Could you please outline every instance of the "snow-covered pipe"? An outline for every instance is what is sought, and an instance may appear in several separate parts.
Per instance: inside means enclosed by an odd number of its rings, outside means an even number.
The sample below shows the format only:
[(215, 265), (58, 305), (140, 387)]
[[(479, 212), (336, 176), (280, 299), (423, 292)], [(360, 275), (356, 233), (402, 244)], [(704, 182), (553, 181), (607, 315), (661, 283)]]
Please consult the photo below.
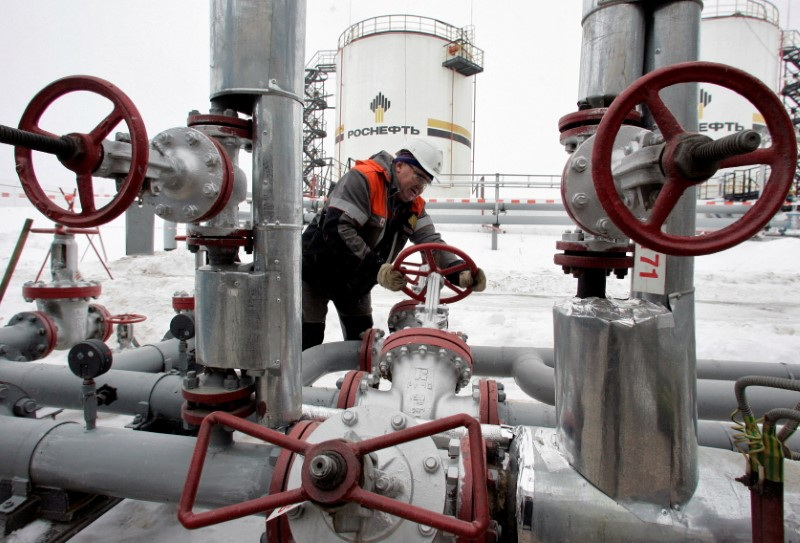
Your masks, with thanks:
[[(149, 501), (175, 503), (179, 501), (196, 441), (194, 437), (171, 435), (101, 427), (87, 432), (80, 424), (21, 418), (5, 417), (3, 421), (3, 438), (0, 443), (0, 480), (27, 480), (35, 487), (45, 487)], [(206, 464), (197, 497), (198, 504), (209, 506), (229, 505), (262, 496), (269, 487), (273, 468), (267, 460), (275, 448), (266, 444), (232, 443), (213, 449), (214, 461)]]

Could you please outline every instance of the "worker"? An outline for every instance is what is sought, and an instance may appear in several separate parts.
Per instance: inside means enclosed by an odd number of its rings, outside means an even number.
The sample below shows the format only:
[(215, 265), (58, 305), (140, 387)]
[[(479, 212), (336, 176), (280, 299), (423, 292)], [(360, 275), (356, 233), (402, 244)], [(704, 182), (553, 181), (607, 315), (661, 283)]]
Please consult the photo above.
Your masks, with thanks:
[[(332, 301), (337, 311), (345, 340), (354, 340), (373, 326), (371, 298), (370, 292), (376, 283), (392, 291), (401, 290), (407, 281), (401, 271), (393, 270), (391, 263), (409, 239), (414, 243), (444, 242), (425, 211), (425, 203), (420, 195), (442, 170), (443, 153), (434, 143), (422, 138), (411, 138), (394, 157), (384, 150), (363, 161), (358, 161), (336, 184), (323, 208), (314, 217), (302, 236), (302, 319), (302, 350), (323, 343), (328, 303)], [(446, 278), (454, 284), (477, 291), (485, 290), (486, 276), (480, 268), (474, 273), (465, 269)], [(462, 263), (453, 253), (438, 251), (435, 256), (441, 269)]]

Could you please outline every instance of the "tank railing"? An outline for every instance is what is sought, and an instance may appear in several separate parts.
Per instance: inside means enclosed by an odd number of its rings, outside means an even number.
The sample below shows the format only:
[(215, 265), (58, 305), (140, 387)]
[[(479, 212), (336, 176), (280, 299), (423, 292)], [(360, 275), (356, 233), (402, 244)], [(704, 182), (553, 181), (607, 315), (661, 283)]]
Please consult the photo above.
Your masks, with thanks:
[(314, 69), (323, 66), (335, 66), (335, 59), (337, 51), (335, 50), (318, 50), (305, 65), (306, 69)]
[(743, 16), (763, 20), (779, 26), (779, 12), (776, 6), (767, 0), (717, 0), (716, 2), (707, 0), (704, 4), (702, 15), (703, 18), (710, 18), (732, 16)]
[(790, 49), (800, 48), (800, 31), (796, 30), (783, 30), (782, 33), (781, 42), (783, 51)]
[(452, 42), (469, 39), (469, 32), (439, 20), (430, 18), (412, 15), (385, 15), (361, 21), (353, 25), (340, 35), (338, 45), (340, 49), (358, 39), (375, 34), (395, 32), (414, 32), (432, 35)]
[(698, 186), (698, 199), (702, 200), (709, 199), (722, 198), (746, 192), (758, 192), (763, 184), (764, 177), (770, 172), (769, 167), (755, 166), (751, 168), (731, 170), (719, 173)]
[[(480, 67), (483, 67), (484, 55), (484, 51), (476, 46), (469, 40), (465, 38), (460, 38), (449, 43), (445, 49), (445, 60), (452, 57), (460, 57)], [(457, 49), (454, 50), (449, 47), (457, 45)]]

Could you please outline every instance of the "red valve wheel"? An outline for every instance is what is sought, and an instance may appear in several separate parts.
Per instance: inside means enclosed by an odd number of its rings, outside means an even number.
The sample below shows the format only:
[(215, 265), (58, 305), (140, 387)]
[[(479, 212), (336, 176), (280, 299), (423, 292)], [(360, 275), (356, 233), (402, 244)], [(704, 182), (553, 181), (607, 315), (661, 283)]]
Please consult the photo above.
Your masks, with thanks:
[[(740, 70), (721, 64), (705, 62), (687, 62), (658, 69), (640, 78), (614, 100), (600, 123), (595, 137), (592, 173), (596, 192), (603, 207), (615, 225), (630, 238), (649, 248), (668, 254), (684, 256), (695, 256), (713, 253), (729, 248), (755, 235), (780, 208), (791, 185), (796, 166), (797, 146), (792, 123), (778, 97), (756, 78)], [(659, 96), (660, 90), (675, 84), (701, 82), (715, 84), (733, 91), (750, 101), (764, 118), (772, 139), (771, 146), (721, 160), (719, 169), (760, 164), (770, 165), (771, 173), (757, 202), (738, 220), (725, 228), (700, 235), (674, 235), (663, 232), (662, 227), (684, 192), (698, 183), (688, 179), (678, 171), (673, 160), (675, 149), (688, 135)], [(666, 179), (647, 219), (641, 221), (628, 209), (618, 193), (611, 170), (612, 150), (617, 133), (630, 111), (638, 104), (646, 105), (666, 141), (663, 163)]]
[[(463, 251), (455, 247), (437, 243), (423, 243), (408, 247), (398, 255), (391, 268), (404, 274), (408, 282), (414, 285), (418, 284), (420, 277), (426, 277), (434, 272), (438, 273), (442, 276), (444, 285), (455, 293), (453, 296), (440, 298), (440, 303), (446, 304), (458, 301), (469, 295), (472, 291), (472, 287), (462, 288), (447, 279), (447, 275), (469, 269), (473, 276), (477, 271), (477, 267), (473, 260)], [(449, 252), (459, 257), (464, 262), (440, 269), (434, 257), (434, 251)], [(417, 301), (424, 302), (426, 299), (427, 285), (420, 293), (416, 293), (406, 285), (401, 291)], [(416, 253), (422, 253), (424, 263), (409, 262), (409, 258)], [(422, 264), (426, 264), (430, 267), (427, 271), (421, 269)]]
[[(313, 443), (263, 427), (223, 412), (217, 411), (205, 418), (200, 429), (179, 504), (178, 519), (184, 527), (191, 529), (203, 527), (307, 501), (328, 505), (346, 502), (352, 502), (471, 540), (479, 537), (486, 532), (490, 521), (487, 487), (482, 482), (486, 480), (486, 463), (479, 421), (465, 414), (459, 414), (355, 442), (333, 439), (319, 443)], [(469, 468), (476, 482), (472, 495), (474, 515), (471, 521), (462, 520), (365, 490), (358, 484), (361, 478), (362, 458), (372, 452), (448, 431), (458, 427), (465, 427), (472, 453)], [(302, 485), (298, 488), (198, 513), (192, 511), (195, 501), (214, 425), (223, 425), (295, 453), (304, 457), (301, 475)], [(341, 459), (341, 475), (333, 485), (324, 486), (314, 483), (313, 466), (326, 455), (335, 455)]]
[[(133, 102), (117, 87), (102, 79), (89, 76), (72, 76), (57, 80), (46, 87), (35, 96), (24, 112), (19, 124), (19, 129), (54, 138), (59, 137), (39, 127), (39, 122), (43, 114), (54, 101), (70, 92), (87, 91), (108, 99), (113, 105), (113, 110), (87, 134), (77, 133), (68, 135), (79, 142), (80, 151), (77, 156), (61, 161), (67, 168), (76, 173), (77, 191), (82, 211), (78, 212), (58, 206), (48, 198), (35, 174), (32, 158), (32, 150), (24, 147), (15, 147), (17, 170), (24, 192), (37, 209), (54, 222), (73, 227), (89, 227), (104, 224), (112, 220), (129, 208), (140, 192), (147, 168), (149, 155), (149, 144), (143, 120)], [(117, 193), (108, 204), (97, 208), (95, 204), (92, 174), (102, 162), (103, 156), (102, 142), (121, 121), (125, 121), (130, 134), (131, 152), (130, 170), (119, 186)]]
[(120, 314), (116, 315), (112, 315), (106, 319), (107, 322), (113, 324), (132, 324), (142, 322), (146, 320), (146, 316), (138, 314)]

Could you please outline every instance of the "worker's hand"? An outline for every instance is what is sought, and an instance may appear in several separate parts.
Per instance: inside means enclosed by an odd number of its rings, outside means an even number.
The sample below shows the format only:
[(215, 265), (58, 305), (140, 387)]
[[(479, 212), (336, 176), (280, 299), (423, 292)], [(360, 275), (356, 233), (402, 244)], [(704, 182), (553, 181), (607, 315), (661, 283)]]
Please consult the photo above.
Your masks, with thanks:
[(377, 279), (378, 283), (385, 288), (392, 291), (399, 291), (405, 286), (406, 282), (404, 275), (400, 271), (392, 270), (392, 263), (383, 263), (378, 272)]
[(478, 268), (474, 275), (468, 270), (461, 271), (459, 275), (459, 286), (462, 288), (472, 288), (473, 291), (478, 292), (485, 290), (487, 281), (485, 274), (482, 269)]

